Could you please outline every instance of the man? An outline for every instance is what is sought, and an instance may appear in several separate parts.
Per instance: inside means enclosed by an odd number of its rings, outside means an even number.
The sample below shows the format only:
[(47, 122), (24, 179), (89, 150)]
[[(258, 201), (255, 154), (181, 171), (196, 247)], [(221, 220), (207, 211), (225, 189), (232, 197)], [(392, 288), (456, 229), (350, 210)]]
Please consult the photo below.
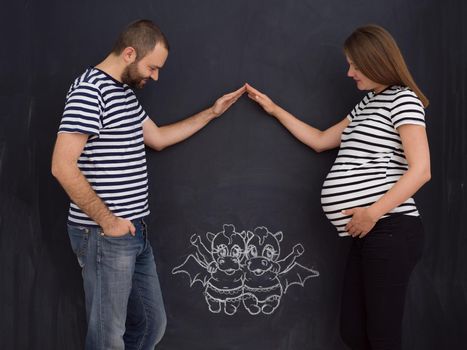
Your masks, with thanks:
[(131, 88), (143, 88), (149, 79), (156, 80), (168, 56), (169, 44), (160, 29), (150, 21), (140, 20), (129, 25), (120, 35), (111, 53), (98, 65), (88, 69), (74, 81), (67, 95), (66, 103), (53, 154), (52, 171), (71, 199), (68, 220), (68, 231), (71, 244), (81, 266), (85, 293), (87, 321), (86, 349), (152, 349), (161, 339), (165, 329), (166, 318), (152, 250), (143, 218), (149, 214), (146, 162), (144, 144), (158, 151), (188, 138), (227, 110), (245, 91), (244, 87), (217, 100), (213, 106), (189, 118), (170, 125), (159, 127), (146, 115)]

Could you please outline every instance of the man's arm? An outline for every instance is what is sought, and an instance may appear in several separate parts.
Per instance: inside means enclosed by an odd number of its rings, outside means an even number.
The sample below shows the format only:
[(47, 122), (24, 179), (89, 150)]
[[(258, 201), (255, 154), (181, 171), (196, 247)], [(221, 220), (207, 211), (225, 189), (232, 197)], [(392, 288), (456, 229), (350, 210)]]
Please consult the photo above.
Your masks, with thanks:
[(231, 105), (235, 103), (238, 99), (245, 91), (245, 87), (244, 86), (239, 89), (223, 96), (216, 101), (213, 106), (184, 120), (168, 125), (160, 127), (155, 124), (149, 117), (143, 124), (144, 143), (148, 146), (156, 150), (161, 150), (169, 146), (182, 141), (188, 138), (208, 124), (212, 120), (218, 117), (226, 111)]
[(78, 133), (60, 133), (57, 137), (52, 159), (52, 173), (56, 178), (74, 203), (91, 218), (102, 227), (106, 235), (113, 236), (119, 236), (130, 232), (134, 235), (135, 229), (131, 221), (117, 217), (108, 209), (104, 202), (100, 199), (78, 167), (77, 162), (83, 150), (89, 135)]

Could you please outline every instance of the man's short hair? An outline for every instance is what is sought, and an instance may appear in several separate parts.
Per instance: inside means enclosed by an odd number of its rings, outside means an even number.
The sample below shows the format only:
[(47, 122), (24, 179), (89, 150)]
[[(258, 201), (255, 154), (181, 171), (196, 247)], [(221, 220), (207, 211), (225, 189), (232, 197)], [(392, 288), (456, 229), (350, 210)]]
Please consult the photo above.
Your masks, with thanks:
[(128, 25), (120, 34), (116, 42), (113, 47), (112, 52), (117, 55), (121, 54), (126, 47), (131, 47), (135, 49), (137, 56), (136, 60), (138, 61), (148, 54), (158, 43), (162, 44), (169, 52), (169, 45), (167, 39), (158, 26), (149, 20), (138, 20)]

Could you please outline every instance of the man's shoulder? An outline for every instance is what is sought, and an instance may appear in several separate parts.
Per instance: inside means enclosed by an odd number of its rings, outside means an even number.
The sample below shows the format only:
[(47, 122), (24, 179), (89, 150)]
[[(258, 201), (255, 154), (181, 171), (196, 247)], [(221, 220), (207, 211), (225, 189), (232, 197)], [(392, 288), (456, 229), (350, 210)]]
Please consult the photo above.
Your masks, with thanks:
[(70, 87), (70, 92), (76, 89), (82, 88), (87, 89), (93, 90), (96, 92), (101, 93), (103, 89), (107, 86), (112, 83), (107, 76), (97, 69), (93, 67), (89, 67), (80, 75), (74, 80)]

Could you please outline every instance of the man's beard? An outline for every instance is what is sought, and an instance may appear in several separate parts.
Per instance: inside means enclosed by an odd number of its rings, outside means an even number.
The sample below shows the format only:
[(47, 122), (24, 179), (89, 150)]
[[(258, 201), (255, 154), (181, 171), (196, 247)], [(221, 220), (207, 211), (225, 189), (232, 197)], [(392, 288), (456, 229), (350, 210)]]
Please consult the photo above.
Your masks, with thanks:
[(128, 85), (132, 88), (143, 88), (145, 83), (148, 79), (140, 74), (137, 69), (137, 64), (138, 63), (134, 62), (127, 66), (122, 75), (122, 82)]

